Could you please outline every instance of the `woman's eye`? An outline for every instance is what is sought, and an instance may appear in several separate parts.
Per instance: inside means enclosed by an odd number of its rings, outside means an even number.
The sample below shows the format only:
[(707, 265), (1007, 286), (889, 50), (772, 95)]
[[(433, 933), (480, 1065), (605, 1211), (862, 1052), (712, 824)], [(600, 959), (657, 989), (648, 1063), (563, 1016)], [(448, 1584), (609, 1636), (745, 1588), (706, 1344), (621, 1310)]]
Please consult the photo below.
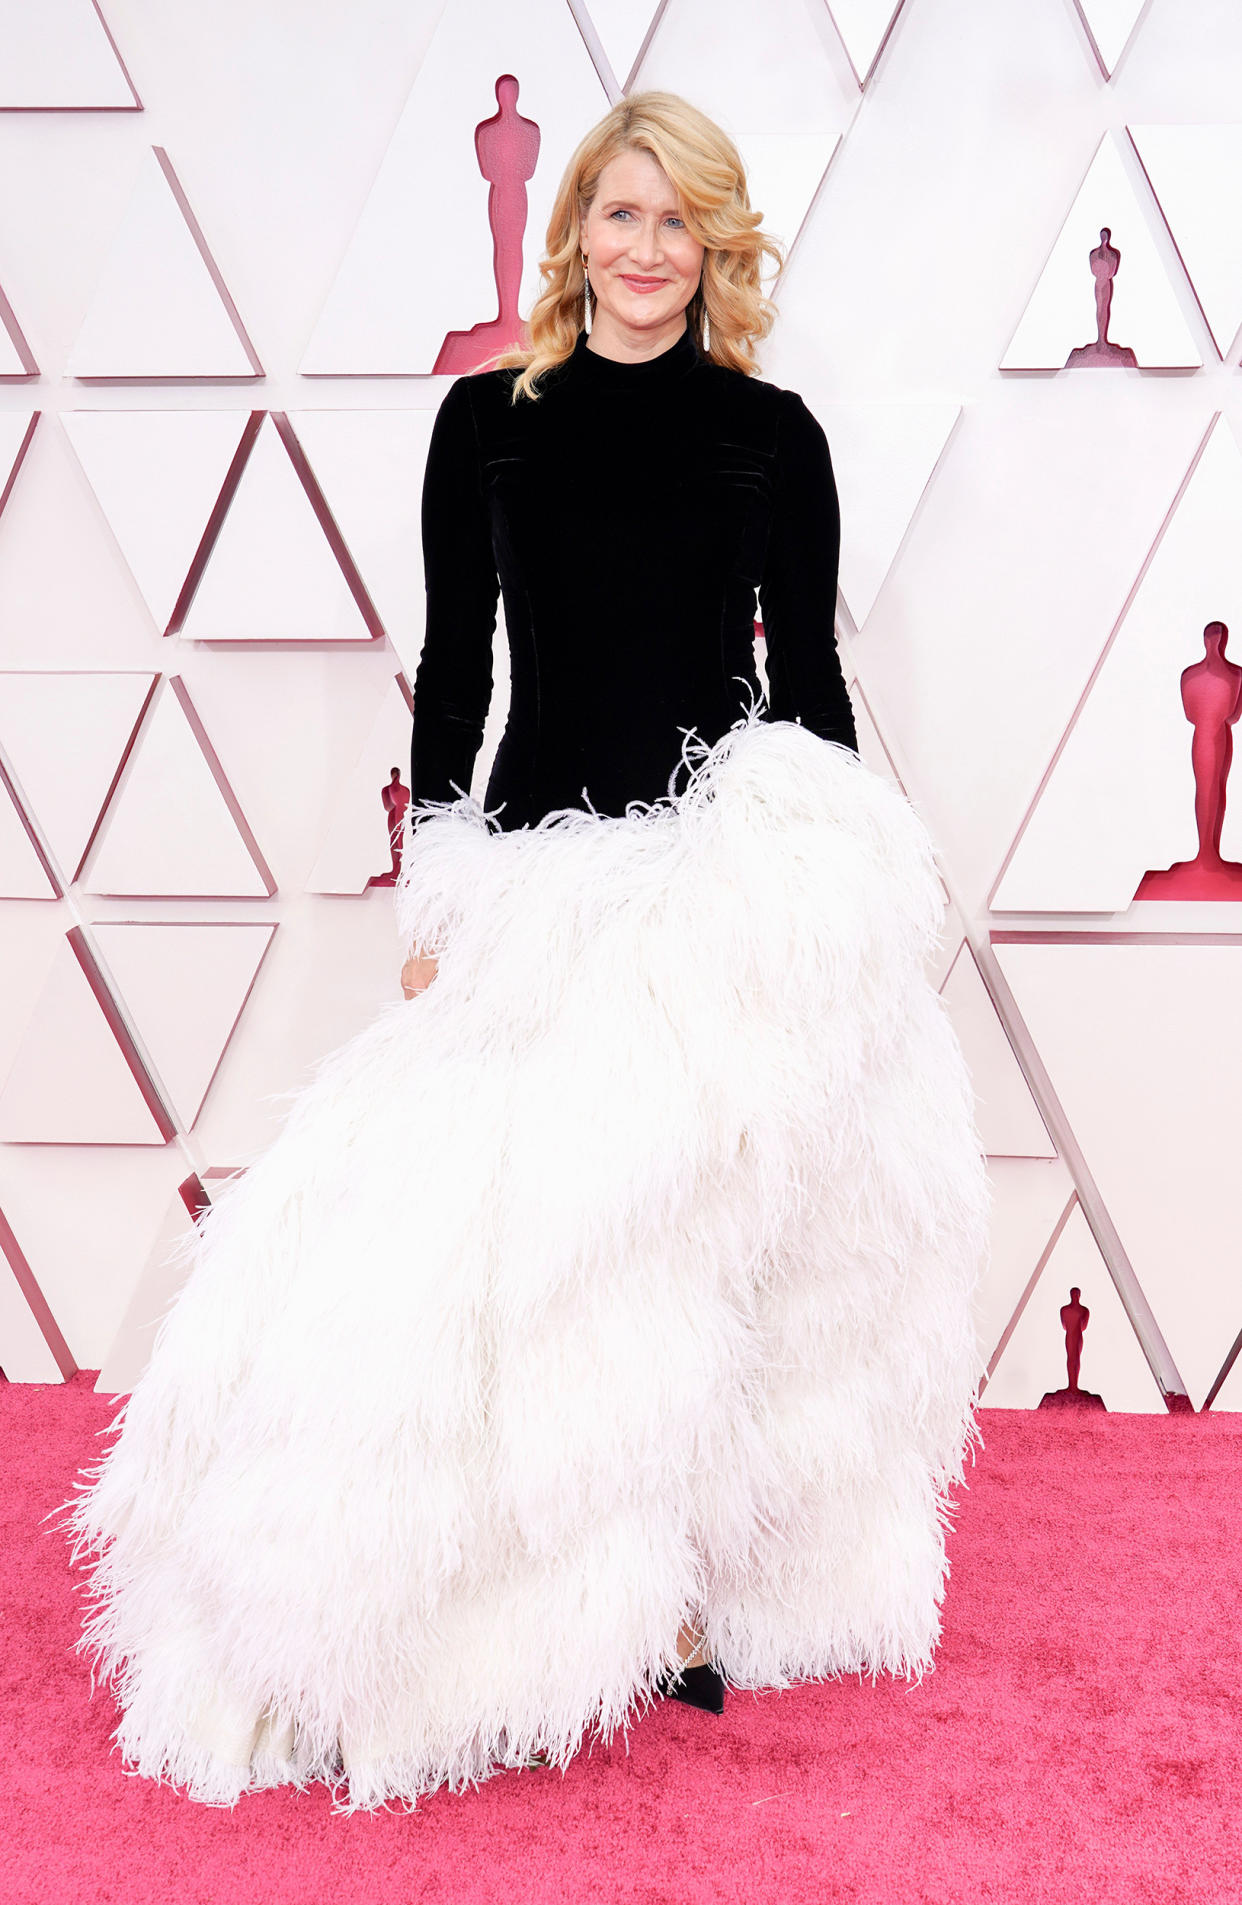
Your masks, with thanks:
[[(630, 213), (623, 208), (619, 208), (610, 215), (610, 218), (614, 219), (622, 217), (629, 218)], [(667, 222), (680, 228), (684, 228), (684, 222), (679, 218), (670, 216)]]

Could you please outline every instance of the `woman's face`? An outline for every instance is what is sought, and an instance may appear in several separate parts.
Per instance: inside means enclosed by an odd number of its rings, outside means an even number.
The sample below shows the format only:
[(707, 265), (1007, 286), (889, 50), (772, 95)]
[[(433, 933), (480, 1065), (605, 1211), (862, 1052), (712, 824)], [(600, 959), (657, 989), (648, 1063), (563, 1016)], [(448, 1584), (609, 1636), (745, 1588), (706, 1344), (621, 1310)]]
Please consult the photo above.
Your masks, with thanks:
[(688, 232), (680, 216), (676, 194), (665, 172), (648, 151), (631, 149), (610, 160), (600, 174), (596, 194), (580, 227), (581, 249), (587, 254), (589, 279), (595, 295), (591, 321), (607, 342), (646, 346), (663, 333), (680, 334), (684, 327), (683, 313), (699, 285), (704, 249)]

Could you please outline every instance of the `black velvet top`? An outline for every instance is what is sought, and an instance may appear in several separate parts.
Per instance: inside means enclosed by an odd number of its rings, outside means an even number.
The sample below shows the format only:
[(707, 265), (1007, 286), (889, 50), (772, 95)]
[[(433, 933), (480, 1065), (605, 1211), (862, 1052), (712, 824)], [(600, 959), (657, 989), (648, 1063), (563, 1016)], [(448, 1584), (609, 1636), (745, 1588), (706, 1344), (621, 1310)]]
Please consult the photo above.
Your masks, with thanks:
[(558, 808), (590, 806), (607, 815), (667, 795), (689, 727), (710, 744), (722, 736), (760, 693), (753, 649), (756, 592), (766, 640), (768, 684), (765, 718), (795, 720), (856, 750), (856, 731), (834, 635), (840, 531), (838, 502), (826, 434), (798, 395), (702, 357), (687, 329), (671, 347), (645, 362), (622, 363), (590, 350), (583, 332), (569, 360), (541, 378), (539, 399), (510, 401), (512, 368), (461, 376), (447, 390), (433, 426), (422, 499), (427, 609), (424, 645), (415, 677), (411, 783), (413, 800), (449, 800), (468, 790), (492, 691), (492, 640), (501, 592), (512, 669), (510, 710), (484, 800), (504, 829), (519, 828)]

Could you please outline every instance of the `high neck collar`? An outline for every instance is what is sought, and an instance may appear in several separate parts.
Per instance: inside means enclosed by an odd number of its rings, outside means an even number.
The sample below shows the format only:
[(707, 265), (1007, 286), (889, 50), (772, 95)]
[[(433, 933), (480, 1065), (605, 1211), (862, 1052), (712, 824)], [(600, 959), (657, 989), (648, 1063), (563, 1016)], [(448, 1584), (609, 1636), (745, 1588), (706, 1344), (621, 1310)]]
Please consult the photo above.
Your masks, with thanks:
[(570, 363), (578, 373), (599, 385), (624, 390), (648, 389), (682, 377), (701, 360), (688, 325), (672, 345), (649, 359), (628, 362), (614, 359), (588, 348), (588, 333), (582, 330), (576, 339)]

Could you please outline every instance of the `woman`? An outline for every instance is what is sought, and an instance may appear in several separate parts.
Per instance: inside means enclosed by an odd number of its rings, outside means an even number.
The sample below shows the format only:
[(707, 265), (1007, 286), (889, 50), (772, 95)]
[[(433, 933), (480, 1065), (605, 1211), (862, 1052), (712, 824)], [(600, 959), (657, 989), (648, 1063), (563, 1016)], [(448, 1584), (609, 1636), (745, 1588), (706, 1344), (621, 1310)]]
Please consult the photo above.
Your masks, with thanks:
[[(321, 1065), (277, 1139), (204, 1219), (187, 1282), (73, 1520), (94, 1562), (95, 1609), (83, 1640), (118, 1687), (126, 1758), (220, 1804), (262, 1784), (344, 1778), (351, 1807), (474, 1782), (535, 1757), (565, 1766), (591, 1726), (605, 1739), (662, 1690), (718, 1712), (724, 1682), (763, 1689), (848, 1671), (923, 1672), (938, 1638), (950, 1495), (975, 1429), (974, 1289), (983, 1243), (985, 1184), (962, 1057), (924, 968), (942, 913), (931, 843), (908, 801), (861, 763), (833, 635), (839, 525), (828, 445), (800, 397), (757, 380), (752, 347), (772, 323), (758, 284), (765, 238), (735, 149), (718, 127), (674, 95), (647, 92), (618, 104), (573, 154), (554, 207), (528, 349), (448, 389), (433, 431), (423, 497), (428, 626), (414, 690), (413, 795), (396, 898), (407, 997)], [(468, 794), (491, 693), (491, 637), (503, 587), (512, 699), (483, 810)], [(767, 634), (767, 707), (753, 668), (755, 590)]]

